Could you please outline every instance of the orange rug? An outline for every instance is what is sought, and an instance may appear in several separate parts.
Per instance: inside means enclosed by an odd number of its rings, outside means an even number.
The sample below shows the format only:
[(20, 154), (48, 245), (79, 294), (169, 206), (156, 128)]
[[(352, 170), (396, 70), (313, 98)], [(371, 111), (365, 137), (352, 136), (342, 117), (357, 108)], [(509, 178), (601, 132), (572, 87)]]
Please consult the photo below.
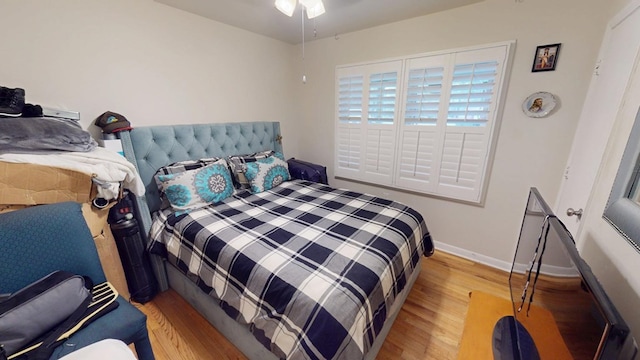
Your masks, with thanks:
[[(458, 359), (471, 359), (476, 360), (493, 359), (492, 340), (493, 328), (497, 321), (504, 316), (513, 315), (512, 301), (474, 290), (470, 295), (470, 302), (458, 354)], [(522, 323), (532, 336), (542, 360), (551, 359), (556, 360), (573, 359), (562, 338), (551, 313), (545, 309), (532, 305), (528, 316)]]

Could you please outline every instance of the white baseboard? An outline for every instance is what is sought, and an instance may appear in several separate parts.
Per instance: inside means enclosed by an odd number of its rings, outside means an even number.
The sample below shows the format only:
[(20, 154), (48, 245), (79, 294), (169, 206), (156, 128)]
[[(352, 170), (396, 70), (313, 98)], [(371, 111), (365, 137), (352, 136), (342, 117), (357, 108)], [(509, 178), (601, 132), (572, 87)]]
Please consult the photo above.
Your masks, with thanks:
[(500, 260), (480, 254), (475, 253), (471, 251), (457, 247), (444, 243), (434, 241), (435, 249), (437, 251), (442, 251), (454, 255), (479, 263), (501, 270), (508, 272), (510, 272), (512, 263)]
[[(510, 272), (512, 264), (511, 262), (507, 262), (472, 252), (468, 250), (457, 247), (444, 243), (434, 242), (436, 251), (441, 251), (460, 257), (479, 263), (501, 270), (508, 272)], [(573, 277), (580, 275), (574, 267), (564, 267), (549, 265), (543, 263), (541, 270), (542, 273), (549, 275), (561, 277)], [(513, 270), (517, 273), (525, 273), (530, 267), (530, 263), (528, 264), (517, 264)]]

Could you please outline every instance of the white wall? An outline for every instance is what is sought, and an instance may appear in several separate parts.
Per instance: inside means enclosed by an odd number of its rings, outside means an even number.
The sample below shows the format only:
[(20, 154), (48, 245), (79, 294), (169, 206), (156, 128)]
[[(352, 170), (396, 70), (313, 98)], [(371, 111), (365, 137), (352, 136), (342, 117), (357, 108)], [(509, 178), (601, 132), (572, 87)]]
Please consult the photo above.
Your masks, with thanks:
[[(334, 70), (337, 65), (508, 40), (517, 40), (511, 79), (508, 85), (505, 109), (499, 136), (496, 154), (485, 203), (482, 207), (339, 180), (330, 181), (334, 185), (352, 188), (396, 199), (416, 208), (425, 216), (430, 230), (441, 249), (452, 250), (481, 261), (508, 268), (512, 260), (529, 187), (536, 186), (551, 203), (556, 197), (587, 87), (610, 11), (607, 2), (596, 0), (579, 1), (527, 0), (520, 2), (509, 0), (487, 0), (477, 4), (349, 34), (338, 34), (337, 38), (314, 41), (306, 45), (305, 67), (308, 80), (306, 85), (297, 84), (303, 95), (305, 132), (300, 133), (301, 155), (308, 160), (326, 164), (332, 174), (334, 159)], [(521, 102), (534, 91), (548, 91), (557, 95), (561, 101), (558, 110), (546, 119), (529, 119), (521, 111)], [(530, 72), (536, 45), (562, 43), (556, 71), (536, 73)]]
[(290, 69), (294, 65), (293, 46), (168, 7), (149, 0), (19, 0), (0, 0), (0, 21), (4, 34), (0, 43), (0, 85), (25, 88), (28, 102), (81, 112), (81, 124), (98, 136), (99, 131), (91, 122), (105, 111), (110, 110), (122, 114), (136, 126), (163, 124), (254, 121), (281, 121), (287, 155), (297, 154), (297, 107), (289, 99), (294, 96), (293, 75)]

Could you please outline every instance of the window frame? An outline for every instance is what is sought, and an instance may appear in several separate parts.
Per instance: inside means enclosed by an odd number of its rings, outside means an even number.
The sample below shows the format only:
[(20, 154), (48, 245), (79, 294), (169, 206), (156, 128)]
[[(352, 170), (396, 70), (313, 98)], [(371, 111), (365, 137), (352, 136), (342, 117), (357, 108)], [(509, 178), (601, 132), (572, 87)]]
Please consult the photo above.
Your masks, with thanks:
[[(412, 55), (374, 61), (336, 66), (335, 79), (336, 94), (335, 135), (335, 178), (358, 181), (370, 184), (476, 204), (483, 205), (493, 162), (515, 46), (515, 41), (502, 42)], [(361, 120), (358, 126), (342, 123), (339, 117), (340, 113), (339, 82), (349, 71), (363, 74), (363, 82), (362, 89), (367, 89), (370, 85), (369, 75), (374, 74), (379, 65), (400, 62), (397, 77), (396, 94), (393, 125), (393, 151), (385, 148), (385, 152), (391, 152), (391, 164), (387, 167), (390, 173), (385, 178), (366, 172), (367, 160), (366, 152), (368, 129), (374, 129), (375, 125), (367, 123), (368, 115), (368, 90), (363, 90)], [(454, 68), (458, 65), (481, 64), (482, 59), (494, 59), (498, 64), (492, 87), (495, 93), (488, 104), (492, 108), (486, 112), (492, 117), (483, 123), (487, 126), (453, 126), (447, 125)], [(407, 98), (410, 72), (418, 67), (409, 68), (414, 63), (435, 63), (442, 62), (442, 81), (440, 89), (436, 124), (405, 124), (408, 110)], [(465, 142), (478, 144), (478, 140), (482, 142), (477, 162), (476, 177), (468, 182), (470, 187), (465, 190), (463, 186), (443, 185), (441, 174), (445, 145), (445, 141), (462, 142), (460, 146), (460, 158), (468, 155), (462, 154)], [(357, 169), (346, 169), (341, 166), (340, 157), (347, 143), (360, 151), (360, 161)], [(429, 136), (428, 128), (434, 131), (435, 139), (428, 139), (423, 144), (421, 139), (411, 139), (416, 143), (407, 145), (407, 134), (414, 136)], [(359, 131), (359, 140), (345, 140), (344, 132), (349, 126), (354, 134), (356, 127)], [(413, 157), (405, 158), (406, 146), (413, 146), (412, 151), (416, 151)], [(422, 159), (419, 154), (426, 148), (432, 149), (428, 159)], [(415, 160), (414, 168), (405, 166), (406, 159)], [(412, 171), (417, 174), (415, 179), (401, 175)], [(418, 179), (418, 175), (429, 178), (428, 181)], [(415, 135), (410, 130), (422, 129)], [(469, 134), (474, 138), (467, 139), (465, 134)]]

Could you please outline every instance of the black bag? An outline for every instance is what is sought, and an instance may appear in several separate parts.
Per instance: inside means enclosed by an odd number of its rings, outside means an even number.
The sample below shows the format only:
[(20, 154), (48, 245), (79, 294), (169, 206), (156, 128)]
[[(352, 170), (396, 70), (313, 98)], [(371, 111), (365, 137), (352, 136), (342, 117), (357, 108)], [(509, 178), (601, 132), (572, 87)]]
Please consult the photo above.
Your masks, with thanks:
[(293, 179), (297, 179), (310, 181), (324, 184), (328, 186), (328, 180), (326, 171), (326, 167), (308, 162), (292, 158), (287, 161), (288, 165), (289, 172)]
[(16, 292), (0, 302), (0, 360), (9, 359), (48, 359), (56, 346), (93, 320), (118, 306), (117, 299), (117, 291), (107, 282), (94, 286), (89, 278), (62, 271), (56, 271)]

